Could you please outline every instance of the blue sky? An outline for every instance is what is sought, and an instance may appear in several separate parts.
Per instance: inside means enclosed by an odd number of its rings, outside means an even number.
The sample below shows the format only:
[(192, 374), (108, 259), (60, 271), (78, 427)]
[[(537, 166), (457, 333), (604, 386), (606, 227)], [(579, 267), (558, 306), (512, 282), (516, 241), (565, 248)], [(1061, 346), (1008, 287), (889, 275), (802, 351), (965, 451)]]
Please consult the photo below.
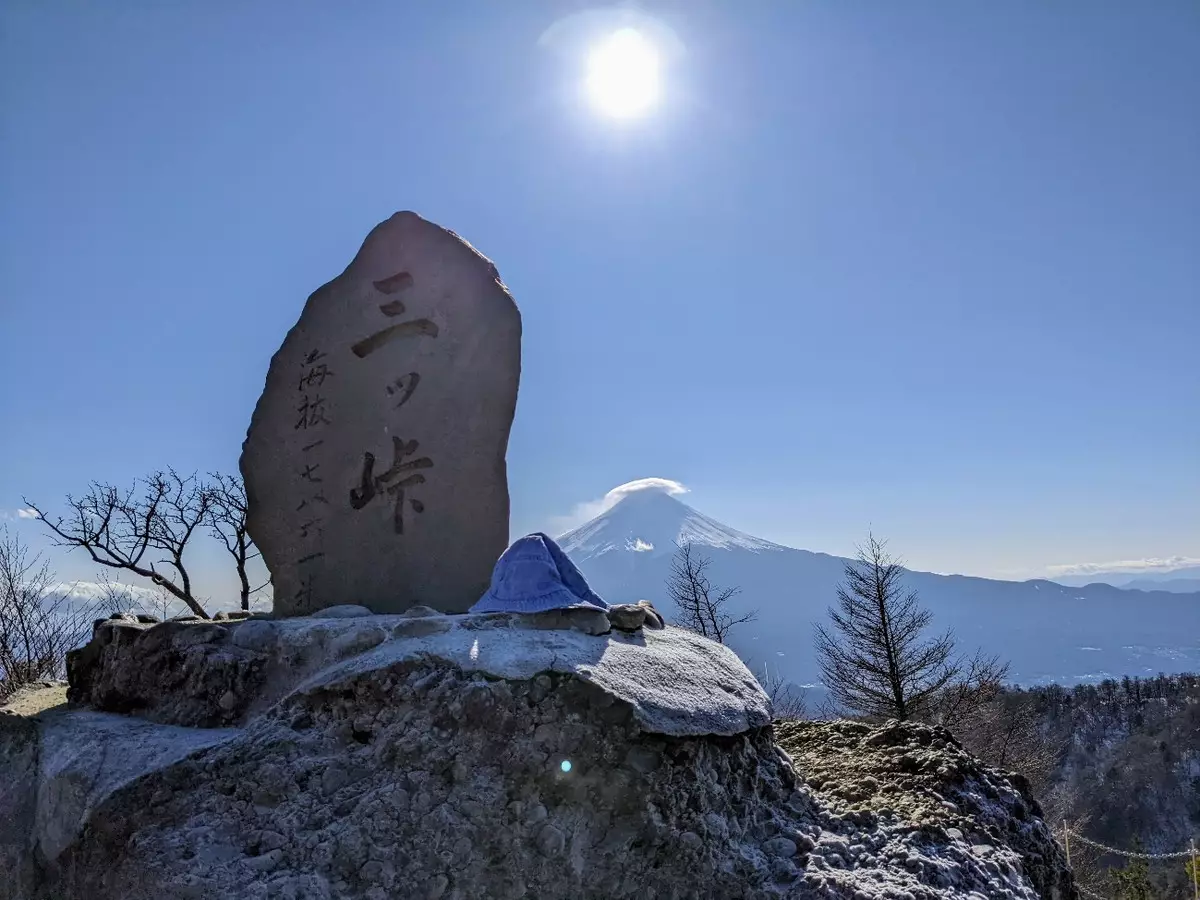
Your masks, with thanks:
[[(804, 548), (847, 554), (872, 526), (917, 568), (1026, 578), (1058, 565), (1200, 554), (1200, 6), (1189, 0), (1126, 2), (674, 2), (644, 6), (672, 29), (685, 51), (669, 62), (660, 106), (640, 121), (612, 122), (579, 101), (584, 55), (538, 39), (577, 3), (43, 3), (4, 4), (0, 58), (0, 507), (13, 518), (24, 494), (52, 509), (94, 477), (123, 484), (157, 467), (232, 471), (269, 360), (310, 292), (342, 270), (371, 226), (406, 207), (457, 231), (494, 260), (524, 314), (523, 378), (509, 456), (514, 532), (549, 526), (623, 481), (654, 475), (687, 483), (695, 506), (745, 531)], [(89, 566), (58, 557), (59, 570), (83, 578)], [(16, 521), (36, 541), (36, 522)]]

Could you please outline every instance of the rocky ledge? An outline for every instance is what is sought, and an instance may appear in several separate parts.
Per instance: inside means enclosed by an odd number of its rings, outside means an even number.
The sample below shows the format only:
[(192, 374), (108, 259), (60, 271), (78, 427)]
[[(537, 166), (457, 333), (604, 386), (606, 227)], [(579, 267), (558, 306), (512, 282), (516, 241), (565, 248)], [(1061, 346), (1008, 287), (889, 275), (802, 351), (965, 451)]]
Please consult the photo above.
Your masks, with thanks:
[[(1000, 795), (986, 846), (975, 830), (935, 827), (897, 801), (886, 811), (830, 792), (833, 779), (807, 783), (796, 774), (815, 767), (819, 731), (780, 725), (783, 742), (801, 765), (776, 745), (767, 699), (750, 673), (728, 649), (680, 629), (646, 630), (597, 610), (537, 615), (443, 616), (421, 608), (396, 616), (368, 616), (346, 608), (308, 619), (157, 623), (118, 620), (98, 623), (93, 641), (71, 658), (70, 702), (52, 706), (28, 694), (0, 715), (0, 898), (291, 898), (803, 898), (1075, 898), (1070, 876), (1028, 802), (1025, 832), (1005, 827), (1020, 791), (996, 773), (963, 776), (972, 788), (986, 784)], [(829, 730), (826, 742), (837, 757), (852, 756), (877, 733), (899, 734), (965, 768), (950, 739), (907, 728), (855, 731)]]
[[(806, 789), (820, 809), (823, 821), (840, 822), (848, 832), (854, 863), (889, 866), (894, 872), (915, 873), (923, 882), (994, 897), (1019, 896), (1015, 892), (1027, 885), (1042, 898), (1074, 898), (1077, 894), (1067, 862), (1023, 776), (989, 769), (965, 751), (946, 729), (914, 723), (889, 722), (879, 728), (848, 721), (776, 723), (776, 741), (789, 753)], [(838, 870), (837, 859), (829, 877), (844, 883), (854, 877)], [(837, 846), (826, 848), (825, 854), (841, 855)]]

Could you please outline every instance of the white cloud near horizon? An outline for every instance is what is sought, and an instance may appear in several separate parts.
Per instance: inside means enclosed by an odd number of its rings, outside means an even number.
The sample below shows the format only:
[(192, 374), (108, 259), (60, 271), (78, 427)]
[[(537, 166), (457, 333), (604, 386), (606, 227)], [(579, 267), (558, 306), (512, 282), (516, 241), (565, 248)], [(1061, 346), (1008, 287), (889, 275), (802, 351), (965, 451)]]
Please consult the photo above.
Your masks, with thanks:
[(614, 488), (598, 499), (586, 501), (576, 504), (568, 514), (552, 517), (549, 533), (556, 537), (560, 536), (582, 525), (612, 508), (625, 497), (631, 494), (643, 491), (660, 491), (672, 496), (688, 493), (689, 489), (679, 481), (658, 477), (648, 477), (627, 482)]
[(94, 600), (99, 599), (110, 592), (124, 593), (128, 597), (144, 600), (149, 600), (158, 596), (159, 592), (154, 589), (128, 583), (115, 581), (105, 584), (101, 582), (85, 581), (57, 581), (47, 585), (47, 593), (69, 595), (84, 599)]
[(39, 518), (35, 510), (28, 508), (20, 508), (13, 510), (0, 510), (0, 520), (10, 520), (33, 519)]
[(1101, 563), (1083, 563), (1047, 566), (1047, 572), (1052, 576), (1089, 575), (1103, 573), (1126, 573), (1135, 574), (1143, 572), (1169, 572), (1176, 569), (1191, 566), (1200, 565), (1200, 557), (1171, 556), (1171, 557), (1153, 557), (1136, 560), (1125, 560)]
[[(160, 589), (117, 581), (107, 583), (94, 581), (79, 580), (75, 581), (57, 581), (47, 585), (46, 596), (61, 596), (71, 603), (87, 606), (110, 597), (119, 596), (125, 599), (127, 608), (160, 615), (165, 611), (167, 616), (190, 614), (191, 610), (183, 601)], [(223, 610), (239, 609), (239, 598), (232, 596), (225, 603), (220, 603), (207, 596), (197, 598), (210, 615)], [(269, 590), (250, 597), (252, 610), (270, 610), (272, 603)]]

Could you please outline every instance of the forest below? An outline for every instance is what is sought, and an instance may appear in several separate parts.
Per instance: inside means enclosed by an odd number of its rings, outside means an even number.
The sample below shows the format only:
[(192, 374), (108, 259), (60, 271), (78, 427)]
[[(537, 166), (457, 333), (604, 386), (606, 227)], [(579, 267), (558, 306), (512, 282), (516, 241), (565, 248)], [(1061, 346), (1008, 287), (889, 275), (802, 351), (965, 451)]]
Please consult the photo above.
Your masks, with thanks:
[[(1200, 675), (1185, 674), (1105, 681), (1068, 688), (1056, 685), (1027, 688), (1006, 688), (965, 715), (955, 731), (966, 747), (993, 765), (1025, 774), (1047, 818), (1062, 841), (1064, 825), (1071, 831), (1071, 858), (1081, 885), (1092, 894), (1115, 900), (1180, 900), (1193, 897), (1193, 884), (1184, 853), (1200, 831)], [(1172, 858), (1142, 862), (1096, 849), (1087, 840), (1122, 850), (1152, 854), (1181, 854)]]

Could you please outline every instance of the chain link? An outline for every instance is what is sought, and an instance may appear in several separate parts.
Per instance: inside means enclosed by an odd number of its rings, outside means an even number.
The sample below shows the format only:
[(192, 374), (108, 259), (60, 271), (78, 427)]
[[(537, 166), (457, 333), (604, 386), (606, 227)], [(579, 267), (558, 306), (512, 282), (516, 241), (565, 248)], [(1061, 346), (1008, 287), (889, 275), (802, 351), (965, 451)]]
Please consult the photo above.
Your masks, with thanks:
[(1070, 827), (1065, 829), (1073, 838), (1102, 851), (1130, 858), (1143, 859), (1149, 860), (1190, 858), (1193, 853), (1192, 849), (1179, 852), (1155, 854), (1126, 851), (1096, 842), (1080, 834)]

